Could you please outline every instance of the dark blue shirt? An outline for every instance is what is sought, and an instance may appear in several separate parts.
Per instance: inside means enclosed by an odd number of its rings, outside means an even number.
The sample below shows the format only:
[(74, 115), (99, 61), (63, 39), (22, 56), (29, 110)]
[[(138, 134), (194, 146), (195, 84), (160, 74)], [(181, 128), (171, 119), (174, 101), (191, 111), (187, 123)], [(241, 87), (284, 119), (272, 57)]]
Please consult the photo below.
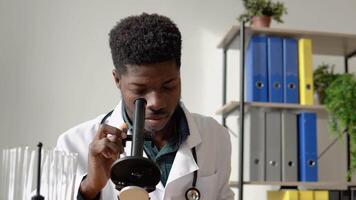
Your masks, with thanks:
[(165, 146), (163, 146), (159, 151), (152, 141), (144, 141), (144, 148), (145, 152), (150, 159), (157, 163), (160, 169), (161, 173), (161, 183), (165, 186), (177, 152), (181, 144), (185, 141), (189, 134), (189, 129), (186, 117), (182, 108), (179, 105), (173, 115), (173, 120), (176, 120), (176, 126), (172, 135), (172, 136)]

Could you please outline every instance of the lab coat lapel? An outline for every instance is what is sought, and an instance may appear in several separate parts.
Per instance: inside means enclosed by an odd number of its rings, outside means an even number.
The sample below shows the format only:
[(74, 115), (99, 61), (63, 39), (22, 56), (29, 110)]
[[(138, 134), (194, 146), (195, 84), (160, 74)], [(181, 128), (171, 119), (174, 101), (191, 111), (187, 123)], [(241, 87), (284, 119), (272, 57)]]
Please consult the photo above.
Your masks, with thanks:
[(114, 127), (119, 128), (119, 126), (123, 124), (124, 122), (122, 115), (122, 101), (120, 101), (118, 105), (115, 108), (113, 112), (110, 117), (109, 117), (105, 123), (109, 125)]
[(167, 181), (166, 188), (171, 183), (178, 179), (195, 171), (199, 169), (198, 165), (197, 164), (194, 160), (191, 150), (187, 144), (183, 144), (177, 152)]
[(182, 107), (186, 116), (190, 132), (190, 134), (185, 142), (182, 143), (179, 149), (176, 154), (167, 182), (166, 187), (171, 183), (178, 179), (195, 171), (199, 169), (198, 165), (194, 159), (191, 149), (201, 143), (201, 138), (200, 134), (197, 130), (197, 129), (196, 125), (191, 115), (186, 109), (182, 103), (181, 105)]

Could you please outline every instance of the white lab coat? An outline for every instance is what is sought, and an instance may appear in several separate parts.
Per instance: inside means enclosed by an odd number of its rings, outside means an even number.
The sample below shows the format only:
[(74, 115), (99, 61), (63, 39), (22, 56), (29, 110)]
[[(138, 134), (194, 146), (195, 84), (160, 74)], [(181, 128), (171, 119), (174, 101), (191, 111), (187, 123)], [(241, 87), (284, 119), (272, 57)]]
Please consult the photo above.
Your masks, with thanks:
[[(230, 159), (231, 153), (231, 144), (228, 132), (225, 128), (218, 124), (214, 119), (191, 113), (181, 104), (186, 116), (190, 130), (190, 134), (185, 142), (183, 142), (176, 154), (165, 188), (161, 182), (156, 186), (156, 191), (149, 193), (151, 200), (184, 200), (186, 190), (192, 186), (193, 176), (193, 172), (198, 170), (197, 188), (200, 190), (202, 200), (218, 200), (233, 199), (234, 194), (228, 184), (231, 167)], [(95, 135), (99, 125), (104, 115), (101, 115), (96, 118), (81, 124), (69, 130), (61, 135), (58, 139), (57, 144), (57, 148), (68, 152), (74, 152), (78, 153), (78, 167), (75, 188), (75, 198), (81, 181), (87, 172), (88, 152), (88, 148)], [(116, 107), (110, 117), (106, 120), (106, 124), (116, 127), (123, 123), (121, 107), (121, 101)], [(114, 185), (110, 180), (101, 193), (101, 199), (106, 200), (116, 200), (118, 191), (114, 189)], [(196, 146), (197, 160), (197, 164), (194, 160), (191, 149)], [(126, 144), (125, 151), (128, 156), (131, 150), (131, 144)]]

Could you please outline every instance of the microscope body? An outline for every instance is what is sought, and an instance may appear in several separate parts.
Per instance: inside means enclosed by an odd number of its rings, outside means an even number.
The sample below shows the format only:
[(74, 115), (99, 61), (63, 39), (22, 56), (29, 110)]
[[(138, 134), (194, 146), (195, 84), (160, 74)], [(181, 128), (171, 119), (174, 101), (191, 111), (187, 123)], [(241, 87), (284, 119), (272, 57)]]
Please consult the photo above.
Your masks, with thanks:
[(111, 180), (115, 185), (117, 190), (119, 190), (119, 199), (122, 200), (140, 199), (144, 200), (149, 199), (148, 194), (156, 189), (156, 185), (159, 183), (161, 175), (160, 170), (156, 163), (151, 160), (147, 158), (143, 157), (144, 131), (145, 114), (145, 110), (146, 100), (141, 98), (135, 100), (135, 108), (133, 125), (133, 129), (131, 151), (131, 156), (127, 156), (119, 159), (114, 162), (111, 168)]

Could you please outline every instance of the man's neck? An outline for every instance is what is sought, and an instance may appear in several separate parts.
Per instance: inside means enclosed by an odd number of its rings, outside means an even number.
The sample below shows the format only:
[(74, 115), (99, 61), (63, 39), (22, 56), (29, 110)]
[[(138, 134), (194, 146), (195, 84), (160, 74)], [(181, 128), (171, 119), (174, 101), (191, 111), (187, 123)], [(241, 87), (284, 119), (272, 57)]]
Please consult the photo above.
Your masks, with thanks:
[(158, 149), (160, 150), (163, 146), (164, 147), (171, 138), (172, 137), (174, 137), (175, 130), (176, 128), (175, 124), (176, 124), (174, 117), (172, 117), (166, 126), (161, 130), (157, 132), (151, 134), (151, 137), (152, 141), (157, 148)]

